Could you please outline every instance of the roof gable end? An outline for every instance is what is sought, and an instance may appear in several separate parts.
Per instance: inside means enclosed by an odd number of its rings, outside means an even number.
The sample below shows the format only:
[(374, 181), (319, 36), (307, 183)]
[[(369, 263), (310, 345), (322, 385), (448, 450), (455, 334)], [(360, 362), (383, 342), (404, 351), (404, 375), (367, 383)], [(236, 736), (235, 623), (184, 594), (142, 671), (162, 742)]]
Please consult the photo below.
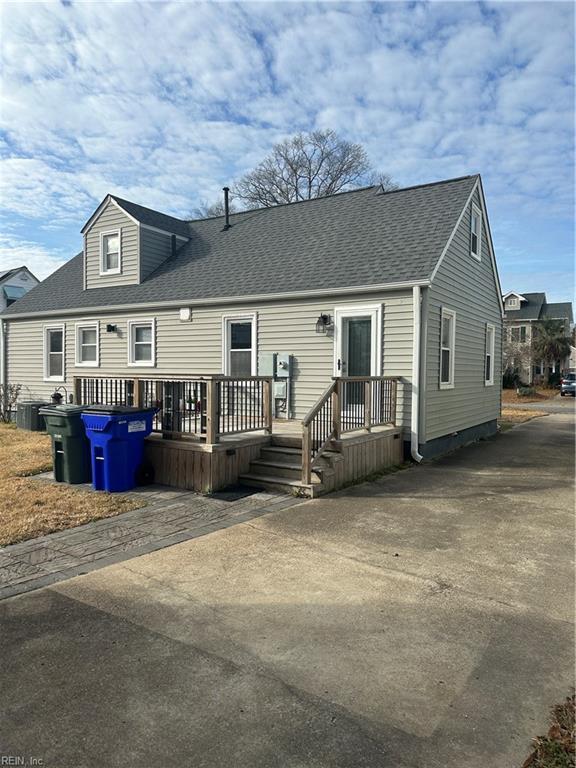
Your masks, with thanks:
[(84, 235), (91, 229), (107, 206), (107, 205), (111, 203), (131, 219), (134, 223), (138, 224), (138, 220), (127, 212), (114, 198), (112, 195), (108, 194), (101, 202), (93, 213), (84, 225), (80, 231)]
[(524, 296), (518, 293), (513, 291), (510, 291), (505, 294), (504, 293), (503, 299), (504, 301), (508, 299), (509, 297), (514, 296), (518, 298), (521, 302), (525, 302), (529, 300), (524, 297)]

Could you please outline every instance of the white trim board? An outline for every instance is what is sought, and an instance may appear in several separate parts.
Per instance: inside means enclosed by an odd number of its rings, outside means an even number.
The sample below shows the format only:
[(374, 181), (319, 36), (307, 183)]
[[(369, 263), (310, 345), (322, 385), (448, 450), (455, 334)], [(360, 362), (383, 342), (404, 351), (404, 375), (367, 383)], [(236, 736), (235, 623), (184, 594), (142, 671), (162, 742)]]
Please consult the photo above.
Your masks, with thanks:
[[(129, 319), (127, 325), (127, 366), (133, 368), (145, 367), (146, 368), (155, 367), (156, 363), (156, 318), (140, 318), (136, 319)], [(151, 325), (151, 361), (137, 361), (133, 360), (132, 350), (133, 336), (133, 327)]]
[[(89, 367), (98, 368), (100, 364), (100, 322), (97, 320), (83, 320), (75, 323), (75, 367)], [(80, 350), (81, 346), (80, 339), (80, 335), (79, 331), (85, 328), (91, 328), (96, 330), (96, 361), (81, 362), (80, 358)]]
[[(117, 227), (119, 228), (106, 231), (99, 232), (99, 276), (116, 275), (122, 275), (122, 227)], [(117, 236), (118, 238), (118, 267), (114, 269), (104, 269), (104, 256), (105, 256), (103, 248), (105, 237), (110, 237)]]
[(221, 317), (222, 329), (222, 371), (224, 375), (229, 375), (229, 325), (233, 322), (250, 322), (252, 326), (251, 365), (251, 375), (257, 375), (258, 355), (258, 312), (243, 313), (225, 314)]
[[(455, 310), (442, 306), (440, 313), (440, 328), (439, 351), (439, 390), (455, 389), (455, 369), (456, 343), (456, 329), (457, 315)], [(442, 382), (442, 352), (445, 348), (449, 350), (450, 354), (449, 363), (450, 361), (449, 382)], [(443, 347), (442, 341), (443, 327), (443, 321), (445, 316), (450, 317), (452, 321), (451, 324), (450, 343), (449, 347)]]
[[(43, 324), (43, 380), (46, 382), (65, 382), (66, 378), (66, 327), (65, 323)], [(47, 347), (47, 332), (51, 330), (62, 330), (62, 353), (52, 353), (55, 354), (62, 354), (62, 376), (48, 376), (49, 368), (47, 364), (49, 350)]]
[(32, 313), (16, 313), (4, 316), (5, 321), (46, 317), (59, 317), (74, 315), (117, 312), (138, 311), (153, 309), (167, 309), (184, 306), (196, 307), (234, 304), (239, 305), (250, 304), (257, 301), (269, 302), (325, 296), (335, 296), (348, 295), (352, 297), (356, 294), (384, 292), (408, 289), (412, 290), (414, 286), (425, 287), (431, 285), (429, 280), (400, 282), (362, 286), (287, 292), (272, 294), (260, 294), (241, 296), (194, 299), (183, 298), (161, 302), (147, 302), (128, 304), (111, 305), (104, 307), (78, 307), (67, 309), (51, 310)]

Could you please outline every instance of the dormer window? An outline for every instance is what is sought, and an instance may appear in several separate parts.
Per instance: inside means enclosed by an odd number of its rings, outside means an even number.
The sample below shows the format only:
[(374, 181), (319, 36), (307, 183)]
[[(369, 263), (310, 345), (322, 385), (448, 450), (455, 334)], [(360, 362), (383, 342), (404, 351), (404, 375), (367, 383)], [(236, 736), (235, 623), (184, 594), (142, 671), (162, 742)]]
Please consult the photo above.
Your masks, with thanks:
[(519, 301), (517, 297), (511, 297), (507, 299), (506, 306), (508, 308), (512, 308), (517, 309), (519, 306)]
[(470, 238), (470, 245), (471, 255), (479, 261), (481, 257), (482, 221), (482, 215), (480, 209), (473, 204), (471, 209)]
[(112, 232), (105, 232), (101, 233), (100, 243), (101, 249), (100, 274), (104, 275), (109, 274), (121, 274), (121, 230)]

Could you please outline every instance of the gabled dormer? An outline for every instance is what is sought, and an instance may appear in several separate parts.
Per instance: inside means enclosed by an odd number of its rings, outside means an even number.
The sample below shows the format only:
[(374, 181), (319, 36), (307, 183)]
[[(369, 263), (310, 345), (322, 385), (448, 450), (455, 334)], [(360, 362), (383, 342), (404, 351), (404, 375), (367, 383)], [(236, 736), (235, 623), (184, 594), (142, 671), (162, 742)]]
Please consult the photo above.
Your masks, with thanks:
[(504, 303), (504, 307), (506, 312), (510, 311), (519, 310), (521, 307), (522, 303), (528, 300), (522, 295), (518, 293), (510, 291), (503, 296)]
[(188, 240), (188, 226), (186, 222), (108, 194), (81, 230), (84, 237), (84, 289), (141, 283), (159, 266), (174, 254), (177, 249)]

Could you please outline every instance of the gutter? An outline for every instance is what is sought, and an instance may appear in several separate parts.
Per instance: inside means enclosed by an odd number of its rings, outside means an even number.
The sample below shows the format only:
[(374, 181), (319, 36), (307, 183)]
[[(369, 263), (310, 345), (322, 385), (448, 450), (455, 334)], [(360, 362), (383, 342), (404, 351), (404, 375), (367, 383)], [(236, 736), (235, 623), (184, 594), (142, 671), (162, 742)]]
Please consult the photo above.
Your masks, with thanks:
[(421, 291), (420, 286), (415, 285), (413, 288), (413, 344), (412, 367), (411, 414), (411, 457), (418, 463), (422, 462), (423, 456), (418, 452), (419, 444), (420, 391), (421, 367)]
[(159, 310), (172, 308), (229, 305), (243, 305), (258, 302), (274, 302), (302, 298), (313, 298), (323, 296), (352, 295), (360, 293), (372, 293), (382, 291), (390, 291), (408, 289), (418, 286), (426, 287), (430, 285), (430, 280), (422, 280), (361, 286), (350, 286), (339, 288), (241, 296), (207, 298), (203, 299), (190, 299), (182, 298), (177, 300), (148, 302), (102, 306), (101, 305), (51, 310), (43, 312), (11, 313), (3, 316), (6, 322), (19, 319), (31, 319), (43, 317), (62, 317), (72, 315), (90, 315), (103, 314), (108, 315), (113, 312), (142, 311), (153, 309)]

